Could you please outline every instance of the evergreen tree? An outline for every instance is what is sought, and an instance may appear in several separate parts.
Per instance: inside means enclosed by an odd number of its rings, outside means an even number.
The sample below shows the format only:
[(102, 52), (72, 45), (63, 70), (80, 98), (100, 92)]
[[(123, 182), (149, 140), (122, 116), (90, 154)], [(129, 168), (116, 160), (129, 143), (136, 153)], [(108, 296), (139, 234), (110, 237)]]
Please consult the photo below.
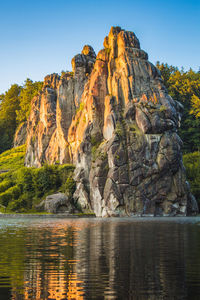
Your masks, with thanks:
[(16, 117), (16, 111), (19, 110), (19, 96), (21, 88), (17, 84), (13, 84), (9, 90), (4, 94), (0, 96), (1, 101), (0, 106), (0, 132), (1, 136), (0, 143), (0, 153), (8, 149), (12, 146), (13, 137), (17, 126)]
[(20, 108), (17, 112), (17, 120), (18, 124), (19, 124), (27, 120), (30, 113), (31, 105), (31, 100), (32, 100), (34, 96), (36, 96), (41, 89), (43, 83), (38, 81), (39, 82), (34, 82), (28, 78), (27, 78), (24, 84), (20, 94), (19, 101), (20, 99), (20, 105), (19, 103)]
[(37, 95), (39, 91), (42, 87), (42, 82), (34, 82), (28, 78), (25, 82), (23, 88), (16, 84), (13, 84), (8, 91), (0, 95), (0, 137), (1, 135), (0, 142), (0, 153), (12, 147), (14, 135), (18, 125), (23, 122), (27, 120), (30, 113), (31, 103), (32, 98)]
[(160, 64), (158, 61), (157, 67), (161, 72), (164, 83), (173, 99), (179, 101), (184, 107), (184, 111), (182, 116), (181, 127), (179, 130), (179, 134), (184, 142), (183, 151), (185, 153), (192, 152), (196, 151), (200, 149), (200, 118), (198, 118), (199, 114), (198, 113), (200, 108), (198, 99), (200, 98), (200, 72), (195, 72), (191, 69), (188, 71), (180, 70), (176, 67), (170, 66), (167, 64)]

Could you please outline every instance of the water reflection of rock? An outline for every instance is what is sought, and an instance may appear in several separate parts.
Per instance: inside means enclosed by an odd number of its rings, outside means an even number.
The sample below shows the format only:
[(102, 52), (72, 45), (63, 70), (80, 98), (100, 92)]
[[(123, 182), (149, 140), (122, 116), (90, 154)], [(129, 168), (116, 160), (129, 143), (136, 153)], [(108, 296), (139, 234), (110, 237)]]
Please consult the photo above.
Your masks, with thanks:
[(76, 271), (80, 280), (89, 282), (85, 287), (85, 291), (88, 299), (92, 299), (101, 294), (107, 299), (174, 299), (175, 294), (177, 299), (183, 299), (186, 295), (184, 251), (184, 239), (183, 232), (180, 225), (172, 224), (173, 229), (166, 232), (163, 224), (156, 223), (152, 224), (146, 223), (141, 224), (134, 223), (130, 224), (113, 222), (104, 222), (97, 226), (88, 228), (79, 234), (79, 243), (75, 252), (75, 256), (77, 260)]
[[(111, 220), (100, 221), (94, 220), (79, 220), (54, 222), (47, 226), (34, 227), (23, 232), (18, 240), (18, 247), (23, 249), (24, 264), (20, 271), (24, 273), (24, 281), (20, 287), (16, 280), (12, 280), (12, 291), (13, 299), (131, 299), (148, 299), (152, 300), (171, 299), (189, 299), (188, 292), (192, 293), (188, 286), (189, 279), (198, 282), (200, 278), (198, 271), (199, 261), (195, 261), (199, 254), (194, 252), (194, 260), (190, 256), (192, 243), (195, 249), (199, 249), (198, 245), (199, 237), (191, 235), (191, 229), (188, 225), (178, 224), (174, 222), (138, 222)], [(199, 285), (195, 290), (197, 294), (200, 289)], [(197, 269), (193, 268), (196, 264)]]
[(24, 278), (24, 299), (79, 299), (83, 299), (83, 282), (78, 279), (77, 275), (74, 271), (74, 265), (76, 264), (76, 260), (74, 260), (74, 240), (76, 237), (76, 227), (71, 225), (66, 227), (59, 224), (57, 226), (48, 228), (43, 228), (38, 235), (37, 230), (33, 232), (33, 239), (36, 240), (32, 249), (28, 249), (26, 258), (28, 263)]

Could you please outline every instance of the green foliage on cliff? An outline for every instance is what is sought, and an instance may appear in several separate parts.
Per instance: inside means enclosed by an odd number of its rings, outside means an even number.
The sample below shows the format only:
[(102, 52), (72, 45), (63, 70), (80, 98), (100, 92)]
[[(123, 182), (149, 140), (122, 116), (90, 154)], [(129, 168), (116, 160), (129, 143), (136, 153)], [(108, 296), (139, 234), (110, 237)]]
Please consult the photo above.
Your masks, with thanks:
[[(24, 167), (25, 146), (21, 146), (0, 154), (0, 173), (3, 169), (8, 171), (0, 174), (0, 209), (4, 212), (6, 207), (6, 212), (25, 212), (29, 211), (31, 212), (35, 211), (35, 205), (48, 195), (59, 191), (64, 192), (69, 196), (71, 196), (75, 188), (75, 183), (72, 178), (72, 174), (74, 169), (73, 165), (45, 165), (40, 168), (30, 168)], [(3, 211), (1, 207), (5, 207)]]
[(101, 138), (99, 136), (95, 135), (91, 136), (91, 147), (92, 145), (91, 149), (92, 159), (93, 162), (97, 159), (98, 155), (98, 148), (101, 143)]
[(38, 93), (42, 88), (43, 83), (39, 81), (34, 82), (28, 78), (24, 83), (23, 87), (21, 90), (19, 98), (20, 102), (19, 104), (20, 108), (16, 113), (17, 115), (17, 119), (16, 117), (18, 124), (19, 124), (27, 120), (29, 116), (30, 112), (31, 105), (31, 101)]
[(179, 130), (179, 134), (183, 141), (183, 153), (193, 152), (200, 149), (200, 73), (196, 72), (191, 69), (188, 71), (180, 70), (176, 67), (165, 64), (160, 64), (158, 61), (157, 66), (161, 72), (164, 83), (173, 99), (179, 101), (184, 107), (181, 123), (181, 127)]
[(17, 127), (21, 122), (26, 121), (29, 115), (30, 111), (30, 107), (31, 101), (34, 96), (38, 94), (42, 87), (42, 82), (34, 82), (29, 79), (27, 79), (22, 87), (16, 84), (13, 84), (8, 91), (0, 95), (0, 149), (0, 153), (12, 147), (14, 135)]
[(184, 166), (186, 167), (186, 173), (188, 181), (190, 182), (191, 190), (193, 194), (196, 198), (200, 208), (200, 152), (195, 152), (193, 153), (185, 154), (183, 157)]
[(76, 110), (76, 113), (81, 112), (79, 111), (83, 111), (85, 105), (82, 101), (79, 106)]

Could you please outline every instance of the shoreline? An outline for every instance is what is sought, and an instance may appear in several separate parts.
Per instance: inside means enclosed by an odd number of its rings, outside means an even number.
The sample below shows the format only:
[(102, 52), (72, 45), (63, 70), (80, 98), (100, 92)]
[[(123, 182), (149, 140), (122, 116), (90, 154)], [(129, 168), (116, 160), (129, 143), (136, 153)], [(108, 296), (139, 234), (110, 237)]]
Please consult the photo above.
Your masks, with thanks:
[[(60, 218), (64, 219), (64, 218), (68, 219), (75, 218), (99, 218), (92, 214), (67, 214), (63, 213), (53, 214), (42, 214), (32, 213), (34, 214), (28, 213), (0, 213), (0, 219), (5, 218), (27, 218), (25, 217), (32, 218)], [(180, 218), (178, 219), (185, 218), (195, 218), (200, 217), (200, 214), (196, 214), (198, 215), (194, 215), (182, 216), (184, 215), (168, 216), (169, 215), (162, 216), (144, 215), (140, 216), (138, 215), (136, 216), (116, 217), (100, 218), (103, 219), (109, 219), (111, 218), (120, 219), (124, 218), (129, 219), (149, 219), (147, 218), (156, 219), (171, 219)]]
[(64, 214), (21, 214), (23, 213), (15, 214), (10, 214), (0, 213), (0, 218), (24, 218), (28, 217), (33, 218), (96, 218), (96, 216), (94, 215), (84, 214), (86, 215), (82, 215), (74, 214), (76, 215)]

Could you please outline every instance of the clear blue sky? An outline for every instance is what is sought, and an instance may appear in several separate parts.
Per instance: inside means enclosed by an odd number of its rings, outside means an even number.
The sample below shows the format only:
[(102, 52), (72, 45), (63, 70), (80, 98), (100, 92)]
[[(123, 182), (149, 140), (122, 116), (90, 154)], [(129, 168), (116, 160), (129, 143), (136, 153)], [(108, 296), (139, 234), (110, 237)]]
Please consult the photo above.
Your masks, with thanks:
[(55, 72), (59, 73), (63, 70), (71, 70), (71, 58), (82, 50), (83, 44), (91, 44), (97, 53), (103, 46), (103, 39), (108, 34), (110, 27), (118, 25), (125, 29), (134, 31), (140, 41), (141, 48), (148, 52), (150, 61), (154, 63), (158, 60), (170, 64), (187, 69), (191, 67), (197, 71), (200, 65), (200, 0), (158, 0), (138, 0), (94, 1), (42, 0), (27, 1), (23, 0), (7, 0), (0, 3), (0, 94), (8, 89), (12, 83), (22, 84), (27, 77), (33, 80), (42, 80), (45, 75)]

